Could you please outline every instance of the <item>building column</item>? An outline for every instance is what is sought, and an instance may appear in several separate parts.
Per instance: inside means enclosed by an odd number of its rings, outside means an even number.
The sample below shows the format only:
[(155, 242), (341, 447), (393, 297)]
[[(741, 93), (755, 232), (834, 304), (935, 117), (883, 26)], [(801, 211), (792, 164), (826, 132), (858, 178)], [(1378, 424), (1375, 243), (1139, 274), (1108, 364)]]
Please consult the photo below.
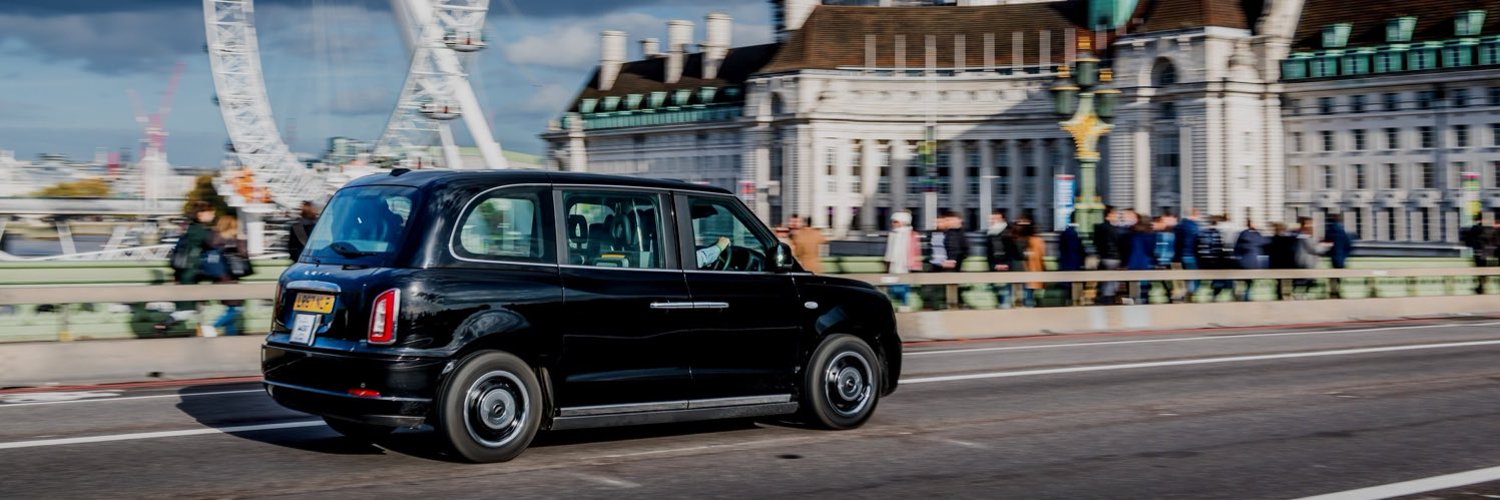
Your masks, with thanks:
[(859, 217), (859, 230), (864, 231), (874, 231), (877, 227), (878, 222), (876, 218), (876, 200), (880, 176), (880, 166), (878, 162), (878, 141), (871, 138), (866, 138), (860, 141), (861, 169), (862, 178), (860, 195), (861, 205)]
[(968, 194), (967, 187), (967, 157), (965, 149), (965, 141), (955, 139), (949, 141), (950, 192), (949, 199), (950, 209), (954, 211), (967, 226), (967, 198)]
[(770, 197), (768, 188), (770, 183), (770, 136), (771, 132), (768, 126), (761, 124), (749, 130), (747, 145), (741, 158), (748, 164), (742, 164), (740, 175), (754, 182), (754, 202), (752, 208), (762, 221), (768, 223), (774, 223), (770, 218)]
[(1023, 185), (1024, 177), (1024, 169), (1021, 158), (1019, 143), (1017, 139), (1012, 138), (1005, 141), (1006, 147), (1008, 178), (1008, 196), (1007, 205), (1009, 218), (1013, 220), (1020, 216), (1022, 212), (1020, 192), (1027, 188)]
[(981, 194), (986, 193), (990, 196), (981, 196), (979, 208), (981, 220), (987, 220), (988, 216), (996, 206), (995, 191), (996, 168), (993, 147), (993, 141), (986, 139), (977, 141), (980, 158)]
[(835, 162), (833, 182), (834, 192), (830, 194), (827, 203), (833, 207), (833, 219), (831, 226), (834, 238), (845, 238), (849, 232), (852, 215), (851, 199), (853, 175), (852, 171), (853, 145), (850, 139), (838, 139), (832, 142), (835, 151), (834, 158)]
[(907, 175), (912, 153), (906, 140), (892, 140), (890, 143), (892, 163), (891, 168), (891, 175), (890, 194), (892, 202), (892, 212), (908, 209), (908, 180)]
[(831, 194), (827, 186), (829, 177), (827, 171), (830, 167), (827, 148), (832, 144), (828, 139), (814, 138), (810, 141), (811, 157), (807, 164), (810, 168), (810, 198), (803, 215), (808, 217), (809, 224), (813, 227), (828, 229), (829, 225), (828, 207), (830, 207)]
[(1048, 180), (1050, 176), (1048, 173), (1050, 169), (1046, 162), (1046, 139), (1036, 138), (1031, 140), (1032, 163), (1035, 167), (1036, 176), (1034, 180), (1035, 184), (1032, 188), (1036, 190), (1036, 206), (1034, 223), (1039, 233), (1045, 228), (1050, 227), (1050, 192)]

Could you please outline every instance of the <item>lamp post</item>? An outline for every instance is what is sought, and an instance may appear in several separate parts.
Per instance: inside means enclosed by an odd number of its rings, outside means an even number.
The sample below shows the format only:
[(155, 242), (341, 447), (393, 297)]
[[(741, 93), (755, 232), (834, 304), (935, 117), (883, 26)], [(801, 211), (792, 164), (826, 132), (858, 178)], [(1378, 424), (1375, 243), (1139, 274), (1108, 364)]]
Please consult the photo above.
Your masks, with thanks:
[(1080, 40), (1081, 52), (1070, 67), (1066, 64), (1060, 67), (1058, 75), (1051, 89), (1057, 115), (1068, 118), (1060, 124), (1062, 129), (1070, 133), (1075, 141), (1076, 158), (1080, 163), (1080, 185), (1075, 206), (1074, 219), (1080, 233), (1088, 236), (1094, 225), (1102, 220), (1103, 205), (1096, 189), (1096, 167), (1101, 157), (1096, 146), (1100, 138), (1111, 131), (1119, 90), (1098, 87), (1102, 84), (1112, 82), (1112, 70), (1099, 68), (1100, 60), (1091, 52), (1089, 39), (1083, 36)]

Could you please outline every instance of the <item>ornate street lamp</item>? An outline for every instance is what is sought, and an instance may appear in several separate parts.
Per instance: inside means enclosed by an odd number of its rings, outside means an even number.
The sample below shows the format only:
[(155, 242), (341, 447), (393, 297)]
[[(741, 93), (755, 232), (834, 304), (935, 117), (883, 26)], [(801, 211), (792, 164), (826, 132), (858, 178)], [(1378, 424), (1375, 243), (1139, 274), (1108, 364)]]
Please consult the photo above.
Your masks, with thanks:
[(1056, 114), (1068, 118), (1060, 124), (1062, 129), (1070, 133), (1075, 141), (1077, 159), (1080, 163), (1080, 186), (1073, 219), (1081, 233), (1087, 235), (1102, 218), (1103, 205), (1096, 191), (1096, 167), (1101, 158), (1096, 145), (1100, 138), (1111, 131), (1119, 90), (1097, 87), (1112, 82), (1112, 70), (1099, 68), (1100, 60), (1092, 53), (1088, 36), (1080, 39), (1081, 52), (1070, 67), (1066, 65), (1060, 67), (1057, 79), (1052, 88)]

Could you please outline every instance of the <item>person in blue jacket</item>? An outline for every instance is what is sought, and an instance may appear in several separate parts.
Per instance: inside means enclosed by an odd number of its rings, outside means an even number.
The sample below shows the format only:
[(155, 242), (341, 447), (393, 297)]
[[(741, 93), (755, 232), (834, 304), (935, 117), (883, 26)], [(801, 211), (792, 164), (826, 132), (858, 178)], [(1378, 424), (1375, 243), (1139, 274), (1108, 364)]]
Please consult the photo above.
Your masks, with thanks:
[[(1352, 253), (1354, 237), (1348, 233), (1342, 223), (1341, 216), (1337, 214), (1330, 214), (1326, 220), (1323, 242), (1330, 244), (1328, 252), (1333, 269), (1346, 269), (1347, 261)], [(1339, 278), (1332, 278), (1329, 284), (1330, 298), (1341, 298), (1341, 286)]]
[[(1139, 220), (1130, 228), (1128, 240), (1129, 256), (1126, 268), (1130, 270), (1153, 270), (1156, 265), (1155, 253), (1157, 242), (1150, 220)], [(1142, 304), (1149, 303), (1150, 282), (1141, 281), (1141, 295), (1135, 298)]]

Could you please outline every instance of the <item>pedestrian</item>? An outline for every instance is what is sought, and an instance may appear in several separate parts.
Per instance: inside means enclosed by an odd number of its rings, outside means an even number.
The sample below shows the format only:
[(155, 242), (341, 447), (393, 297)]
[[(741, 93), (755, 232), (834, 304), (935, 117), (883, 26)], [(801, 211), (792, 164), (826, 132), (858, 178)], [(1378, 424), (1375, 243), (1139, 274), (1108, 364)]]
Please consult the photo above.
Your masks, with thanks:
[(301, 205), (298, 218), (289, 224), (287, 242), (287, 248), (289, 256), (292, 261), (297, 261), (305, 248), (319, 216), (319, 209), (310, 201), (304, 201)]
[[(904, 275), (921, 268), (922, 263), (919, 237), (911, 227), (912, 215), (908, 212), (903, 211), (892, 214), (891, 219), (892, 229), (887, 235), (885, 258), (888, 274), (897, 275)], [(910, 298), (910, 286), (905, 284), (895, 284), (890, 287), (891, 292), (898, 301), (901, 312), (911, 311)]]
[[(1120, 233), (1116, 225), (1119, 214), (1114, 206), (1106, 205), (1104, 209), (1104, 220), (1094, 225), (1092, 238), (1094, 245), (1094, 251), (1098, 264), (1098, 270), (1107, 271), (1114, 271), (1120, 269), (1122, 262), (1121, 256)], [(1103, 282), (1098, 285), (1099, 298), (1096, 303), (1103, 304), (1114, 304), (1117, 300), (1118, 282)]]
[[(1318, 240), (1314, 239), (1312, 219), (1308, 217), (1299, 217), (1298, 222), (1298, 229), (1294, 232), (1296, 257), (1296, 267), (1300, 269), (1317, 269), (1320, 262), (1320, 256), (1326, 253), (1326, 245), (1320, 244)], [(1294, 293), (1300, 293), (1302, 298), (1307, 298), (1314, 283), (1313, 279), (1303, 278), (1294, 281)]]
[[(1018, 263), (1021, 259), (1021, 251), (1017, 242), (1016, 229), (1007, 222), (1005, 210), (997, 209), (990, 214), (990, 225), (986, 228), (985, 241), (986, 258), (989, 272), (1008, 272), (1019, 268)], [(1008, 283), (1001, 283), (994, 286), (999, 308), (1008, 309), (1012, 307), (1012, 286)]]
[[(1195, 238), (1194, 252), (1197, 265), (1199, 269), (1210, 270), (1223, 270), (1229, 268), (1228, 263), (1229, 259), (1228, 252), (1224, 244), (1223, 234), (1219, 229), (1226, 224), (1226, 217), (1219, 215), (1210, 218), (1210, 224), (1202, 227)], [(1232, 301), (1234, 297), (1233, 281), (1227, 280), (1216, 280), (1211, 281), (1211, 289), (1210, 302), (1216, 302), (1220, 294), (1227, 291)]]
[[(1018, 220), (1018, 235), (1022, 243), (1022, 252), (1025, 257), (1024, 272), (1045, 272), (1045, 256), (1046, 248), (1045, 243), (1037, 233), (1035, 225), (1030, 218)], [(1028, 282), (1025, 289), (1024, 302), (1026, 307), (1037, 307), (1039, 298), (1038, 293), (1045, 285), (1041, 282)]]
[[(967, 255), (967, 243), (962, 228), (962, 221), (953, 211), (943, 210), (936, 219), (937, 227), (928, 234), (925, 256), (927, 267), (930, 272), (958, 272)], [(944, 293), (945, 287), (935, 286), (933, 287), (923, 287), (924, 306), (930, 309), (940, 309), (946, 307), (947, 299)]]
[[(1247, 219), (1245, 229), (1239, 233), (1235, 239), (1233, 251), (1235, 262), (1240, 269), (1253, 270), (1263, 269), (1267, 268), (1266, 251), (1269, 240), (1259, 232), (1252, 220)], [(1243, 281), (1244, 289), (1241, 300), (1247, 302), (1252, 300), (1252, 293), (1254, 285), (1254, 280), (1248, 279)]]
[[(1322, 242), (1328, 247), (1327, 253), (1334, 269), (1345, 269), (1353, 248), (1353, 240), (1358, 237), (1347, 232), (1340, 215), (1336, 214), (1329, 214), (1327, 221)], [(1341, 298), (1341, 282), (1339, 278), (1330, 278), (1329, 283), (1329, 294), (1331, 298)]]
[[(1155, 269), (1164, 270), (1180, 269), (1177, 255), (1176, 234), (1176, 226), (1179, 220), (1169, 211), (1164, 211), (1163, 215), (1153, 218), (1152, 226), (1155, 236)], [(1177, 302), (1181, 299), (1175, 294), (1178, 289), (1171, 280), (1164, 280), (1162, 284), (1168, 300), (1173, 303)]]
[[(1172, 269), (1176, 269), (1193, 271), (1202, 268), (1197, 258), (1198, 243), (1197, 241), (1203, 227), (1201, 223), (1201, 210), (1192, 207), (1185, 218), (1175, 221), (1174, 234), (1174, 257)], [(1185, 298), (1187, 302), (1192, 302), (1200, 286), (1199, 280), (1187, 280)]]
[[(249, 274), (248, 268), (249, 256), (247, 246), (242, 237), (237, 217), (227, 214), (218, 218), (205, 265), (205, 274), (213, 278), (216, 284), (231, 284), (238, 283), (240, 278)], [(221, 302), (226, 308), (225, 312), (211, 325), (202, 326), (203, 336), (212, 337), (222, 334), (228, 336), (239, 335), (241, 331), (243, 300), (226, 300)]]
[(1068, 224), (1058, 236), (1058, 247), (1057, 266), (1059, 271), (1080, 271), (1084, 269), (1086, 254), (1086, 250), (1081, 236), (1072, 220), (1072, 216), (1070, 214)]
[(174, 281), (179, 284), (195, 284), (203, 280), (202, 271), (202, 261), (204, 253), (210, 248), (213, 232), (210, 225), (214, 223), (217, 215), (213, 206), (206, 202), (196, 201), (191, 204), (189, 211), (189, 224), (173, 248), (170, 260), (174, 275)]
[[(1474, 223), (1463, 235), (1463, 242), (1471, 251), (1474, 265), (1479, 268), (1492, 267), (1496, 265), (1496, 250), (1500, 243), (1496, 238), (1500, 238), (1500, 231), (1496, 231), (1500, 225), (1499, 221), (1496, 228), (1484, 223), (1481, 214), (1475, 214)], [(1487, 276), (1478, 276), (1475, 291), (1476, 295), (1486, 293), (1485, 287), (1488, 280)]]
[(823, 247), (828, 240), (821, 230), (808, 226), (804, 217), (797, 215), (793, 215), (789, 222), (790, 236), (794, 255), (806, 271), (815, 274), (823, 273), (822, 261)]
[[(1155, 268), (1156, 262), (1154, 256), (1157, 243), (1151, 222), (1138, 219), (1126, 235), (1129, 250), (1126, 264), (1127, 270), (1151, 270)], [(1140, 281), (1140, 295), (1129, 299), (1141, 304), (1149, 304), (1150, 281)]]

